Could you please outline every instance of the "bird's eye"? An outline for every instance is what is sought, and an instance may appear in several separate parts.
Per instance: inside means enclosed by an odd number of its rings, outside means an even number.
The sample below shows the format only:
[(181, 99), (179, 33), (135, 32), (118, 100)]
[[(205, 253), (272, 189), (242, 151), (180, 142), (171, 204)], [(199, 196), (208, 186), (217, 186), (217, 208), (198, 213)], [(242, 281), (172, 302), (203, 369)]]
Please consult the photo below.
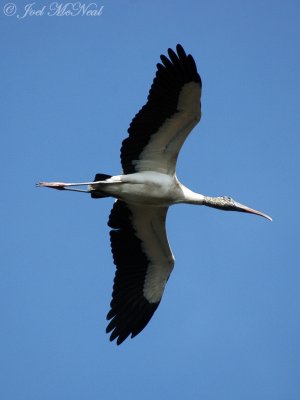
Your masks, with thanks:
[(228, 196), (224, 196), (224, 200), (225, 200), (227, 204), (232, 204), (232, 206), (235, 202), (234, 199)]

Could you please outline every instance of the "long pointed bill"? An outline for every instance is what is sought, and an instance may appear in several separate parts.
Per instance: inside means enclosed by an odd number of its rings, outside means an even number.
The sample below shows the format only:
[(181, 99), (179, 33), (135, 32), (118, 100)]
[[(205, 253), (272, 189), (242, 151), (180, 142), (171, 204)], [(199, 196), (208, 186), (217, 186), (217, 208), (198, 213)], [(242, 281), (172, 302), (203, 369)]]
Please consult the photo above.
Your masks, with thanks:
[(236, 202), (235, 201), (236, 211), (237, 211), (249, 213), (258, 215), (263, 217), (271, 221), (272, 221), (272, 218), (266, 214), (263, 213), (257, 210), (250, 208), (249, 207)]

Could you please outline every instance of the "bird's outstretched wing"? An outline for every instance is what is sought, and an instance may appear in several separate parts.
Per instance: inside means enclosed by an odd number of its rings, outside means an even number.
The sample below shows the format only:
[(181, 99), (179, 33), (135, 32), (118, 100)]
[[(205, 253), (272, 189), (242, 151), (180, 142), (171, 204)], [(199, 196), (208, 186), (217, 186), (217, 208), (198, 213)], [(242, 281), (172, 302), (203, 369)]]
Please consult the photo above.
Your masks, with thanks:
[(199, 122), (201, 115), (201, 107), (200, 100), (202, 83), (193, 57), (187, 54), (179, 43), (176, 47), (177, 55), (172, 49), (168, 49), (168, 57), (161, 55), (162, 64), (157, 64), (157, 71), (148, 96), (147, 102), (136, 115), (133, 119), (128, 130), (129, 136), (123, 141), (121, 149), (121, 161), (124, 174), (150, 170), (174, 175), (178, 154), (186, 138), (195, 125)]
[(159, 304), (167, 281), (174, 265), (174, 258), (168, 243), (165, 226), (167, 207), (153, 207), (132, 205), (118, 200), (114, 205), (109, 218), (108, 225), (112, 229), (110, 233), (112, 253), (116, 267), (111, 304), (111, 308), (106, 319), (111, 320), (107, 327), (107, 333), (111, 331), (110, 341), (117, 339), (117, 345), (121, 344), (130, 334), (132, 338), (140, 333), (148, 323)]

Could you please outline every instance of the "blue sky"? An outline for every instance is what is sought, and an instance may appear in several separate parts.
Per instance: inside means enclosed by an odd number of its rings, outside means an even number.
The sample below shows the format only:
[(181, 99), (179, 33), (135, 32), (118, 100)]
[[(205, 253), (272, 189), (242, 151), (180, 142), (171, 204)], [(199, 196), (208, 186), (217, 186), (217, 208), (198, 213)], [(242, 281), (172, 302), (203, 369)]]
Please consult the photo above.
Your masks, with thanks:
[[(64, 399), (151, 399), (155, 398), (223, 400), (295, 400), (300, 398), (300, 340), (299, 201), (299, 85), (300, 81), (299, 18), (299, 1), (168, 1), (96, 1), (97, 8), (104, 6), (101, 16), (48, 16), (48, 2), (40, 0), (32, 7), (38, 10), (45, 6), (44, 15), (23, 16), (26, 2), (18, 0), (16, 15), (6, 16), (1, 1), (1, 123), (1, 267), (0, 271), (1, 345), (0, 397), (5, 400)], [(145, 102), (160, 54), (178, 43), (193, 54), (203, 81), (203, 118), (185, 144), (178, 162), (178, 178), (193, 190), (209, 195), (229, 195), (274, 217), (272, 222), (253, 216), (184, 205), (174, 206), (168, 214), (168, 235), (177, 261), (160, 306), (147, 328), (138, 336), (119, 347), (109, 342), (105, 329), (114, 273), (106, 223), (112, 203), (111, 199), (91, 200), (89, 196), (34, 188), (35, 182), (42, 180), (82, 181), (91, 180), (96, 172), (115, 174), (120, 172), (119, 149), (132, 117)]]

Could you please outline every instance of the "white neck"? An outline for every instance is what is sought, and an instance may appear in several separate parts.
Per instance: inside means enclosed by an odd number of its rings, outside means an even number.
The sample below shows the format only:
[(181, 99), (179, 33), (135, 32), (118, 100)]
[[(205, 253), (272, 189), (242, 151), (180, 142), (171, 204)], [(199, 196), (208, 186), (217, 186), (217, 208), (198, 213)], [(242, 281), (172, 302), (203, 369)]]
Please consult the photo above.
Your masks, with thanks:
[(204, 204), (205, 196), (201, 194), (197, 193), (196, 193), (192, 191), (186, 187), (182, 185), (181, 188), (183, 196), (183, 200), (179, 202), (184, 203), (198, 205), (202, 205)]

